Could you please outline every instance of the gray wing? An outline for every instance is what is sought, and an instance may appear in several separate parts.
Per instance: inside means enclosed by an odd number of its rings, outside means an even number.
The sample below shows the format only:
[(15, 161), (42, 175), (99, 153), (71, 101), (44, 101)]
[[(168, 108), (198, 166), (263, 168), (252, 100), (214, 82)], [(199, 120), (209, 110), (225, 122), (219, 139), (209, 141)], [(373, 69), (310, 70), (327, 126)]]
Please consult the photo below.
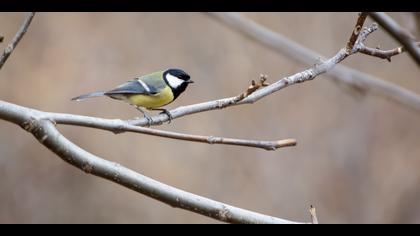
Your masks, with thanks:
[(132, 80), (119, 86), (112, 90), (105, 92), (104, 96), (105, 95), (109, 95), (128, 94), (142, 94), (151, 95), (156, 94), (160, 91), (159, 90), (153, 86), (145, 84), (144, 82), (140, 82), (137, 80)]

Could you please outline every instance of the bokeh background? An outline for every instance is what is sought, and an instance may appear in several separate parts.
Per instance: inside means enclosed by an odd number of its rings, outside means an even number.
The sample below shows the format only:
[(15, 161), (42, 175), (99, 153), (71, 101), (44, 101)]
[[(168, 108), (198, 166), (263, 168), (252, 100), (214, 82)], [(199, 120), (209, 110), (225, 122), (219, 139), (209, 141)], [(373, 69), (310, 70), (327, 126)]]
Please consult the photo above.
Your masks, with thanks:
[[(298, 139), (298, 146), (270, 152), (251, 148), (193, 143), (135, 134), (118, 134), (87, 128), (58, 126), (65, 136), (90, 152), (121, 164), (157, 180), (194, 193), (233, 205), (263, 213), (297, 221), (310, 221), (309, 205), (315, 205), (321, 223), (420, 223), (420, 113), (380, 97), (357, 94), (338, 86), (325, 74), (317, 79), (282, 90), (252, 105), (240, 106), (188, 116), (158, 128), (188, 133), (264, 140), (294, 138)], [(37, 13), (29, 30), (0, 73), (0, 99), (41, 110), (123, 119), (139, 116), (138, 111), (123, 103), (105, 98), (74, 102), (70, 98), (86, 92), (110, 88), (136, 76), (171, 67), (179, 67), (189, 72), (195, 82), (170, 108), (236, 95), (244, 90), (261, 73), (268, 74), (270, 82), (302, 70), (307, 67), (252, 41), (205, 14), (199, 13)], [(67, 164), (44, 147), (22, 129), (8, 122), (0, 121), (0, 223), (217, 223), (217, 221), (186, 211), (173, 208), (113, 183), (87, 174)], [(332, 56), (346, 43), (357, 17), (357, 13), (244, 13), (243, 15), (326, 56)], [(420, 71), (408, 54), (393, 57), (392, 63), (363, 55), (355, 55), (345, 60), (344, 64), (397, 84), (420, 94)], [(22, 13), (0, 13), (0, 32), (6, 39), (0, 46), (1, 51), (14, 35), (26, 15)], [(398, 45), (382, 29), (368, 37), (367, 45), (389, 49)], [(413, 13), (391, 13), (392, 17), (419, 38), (419, 28)]]

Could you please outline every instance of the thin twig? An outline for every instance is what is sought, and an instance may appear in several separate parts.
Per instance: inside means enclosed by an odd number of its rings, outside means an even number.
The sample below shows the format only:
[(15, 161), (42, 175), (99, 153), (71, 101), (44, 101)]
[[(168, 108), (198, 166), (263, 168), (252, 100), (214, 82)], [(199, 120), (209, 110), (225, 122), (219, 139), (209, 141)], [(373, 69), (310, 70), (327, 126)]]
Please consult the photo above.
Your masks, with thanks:
[(311, 217), (311, 219), (313, 224), (319, 224), (316, 213), (316, 209), (311, 205), (309, 210)]
[(237, 96), (236, 95), (235, 103), (236, 103), (244, 99), (249, 96), (257, 90), (263, 87), (265, 87), (269, 85), (266, 81), (267, 79), (267, 75), (265, 75), (261, 74), (260, 77), (259, 81), (255, 82), (256, 81), (252, 80), (251, 84), (247, 89), (246, 91)]
[(204, 143), (213, 144), (220, 144), (251, 147), (260, 148), (267, 150), (275, 150), (284, 147), (295, 146), (297, 143), (295, 139), (288, 139), (273, 141), (248, 140), (228, 138), (223, 137), (207, 136), (187, 134), (173, 132), (154, 129), (130, 125), (125, 125), (123, 126), (115, 127), (109, 130), (116, 132), (132, 132), (145, 134), (162, 137), (173, 139)]
[(347, 44), (347, 51), (350, 52), (353, 48), (358, 38), (361, 31), (362, 31), (363, 25), (368, 15), (367, 12), (361, 12), (359, 15), (359, 16), (353, 31), (352, 32), (351, 36)]
[(356, 44), (354, 48), (352, 49), (353, 53), (361, 51), (360, 50), (361, 46), (365, 45), (363, 43), (365, 40), (366, 42), (367, 37), (372, 33), (377, 30), (378, 30), (378, 24), (375, 22), (368, 27), (363, 27), (363, 30), (360, 32), (359, 37), (356, 41)]
[[(401, 54), (406, 51), (404, 47), (403, 46), (399, 47), (389, 50), (382, 50), (378, 48), (373, 48), (364, 46), (360, 49), (360, 53), (362, 53), (370, 56), (377, 57), (379, 58), (389, 60), (387, 61), (391, 62), (391, 57)], [(420, 42), (416, 42), (417, 47), (420, 47)]]
[(18, 31), (10, 43), (5, 49), (3, 53), (0, 57), (0, 69), (2, 68), (4, 64), (24, 35), (26, 33), (29, 26), (35, 14), (34, 12), (31, 12), (26, 18)]
[(403, 29), (399, 24), (386, 14), (382, 12), (369, 12), (369, 16), (374, 20), (380, 24), (393, 38), (400, 42), (410, 55), (417, 64), (420, 67), (420, 49), (414, 39), (407, 30)]
[(129, 169), (117, 163), (111, 162), (94, 155), (86, 151), (65, 138), (55, 127), (52, 121), (45, 118), (46, 113), (4, 102), (0, 102), (0, 118), (11, 122), (18, 125), (35, 136), (41, 144), (47, 147), (65, 161), (89, 174), (101, 177), (172, 206), (190, 211), (222, 221), (232, 223), (259, 223), (282, 224), (292, 224), (299, 223), (254, 212), (232, 206), (190, 193), (164, 184)]
[[(209, 13), (222, 23), (260, 43), (284, 55), (288, 58), (307, 65), (311, 65), (320, 58), (324, 58), (320, 54), (297, 43), (253, 21), (242, 16), (238, 13), (229, 13)], [(380, 96), (410, 108), (420, 111), (420, 96), (404, 88), (392, 83), (383, 80), (373, 76), (342, 65), (336, 65), (334, 69), (326, 72), (336, 83), (361, 91)], [(146, 124), (146, 121), (141, 121), (140, 124)], [(159, 117), (160, 121), (163, 117)]]

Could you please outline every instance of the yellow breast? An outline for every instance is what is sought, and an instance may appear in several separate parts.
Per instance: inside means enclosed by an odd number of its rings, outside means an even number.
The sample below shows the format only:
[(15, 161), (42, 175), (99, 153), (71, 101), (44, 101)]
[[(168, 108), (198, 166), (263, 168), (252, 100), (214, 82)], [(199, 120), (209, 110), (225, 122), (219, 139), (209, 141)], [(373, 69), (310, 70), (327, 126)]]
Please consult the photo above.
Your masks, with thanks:
[(130, 104), (147, 108), (158, 108), (168, 104), (172, 102), (174, 97), (172, 92), (170, 88), (168, 86), (159, 93), (154, 95), (150, 95), (136, 94), (128, 96), (127, 100)]

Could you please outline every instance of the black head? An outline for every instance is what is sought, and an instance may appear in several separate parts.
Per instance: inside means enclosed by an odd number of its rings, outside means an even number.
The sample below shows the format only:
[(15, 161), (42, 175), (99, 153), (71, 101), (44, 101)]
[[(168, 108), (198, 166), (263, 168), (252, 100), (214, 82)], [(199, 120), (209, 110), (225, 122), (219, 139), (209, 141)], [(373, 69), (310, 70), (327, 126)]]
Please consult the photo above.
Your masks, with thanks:
[(189, 81), (190, 80), (190, 76), (184, 71), (180, 69), (169, 69), (164, 72), (165, 74), (168, 73), (180, 79), (185, 81)]
[(163, 73), (163, 77), (167, 85), (171, 88), (174, 95), (174, 99), (178, 97), (182, 92), (184, 92), (188, 85), (189, 84), (194, 82), (190, 80), (190, 76), (187, 73), (180, 69), (168, 69)]

